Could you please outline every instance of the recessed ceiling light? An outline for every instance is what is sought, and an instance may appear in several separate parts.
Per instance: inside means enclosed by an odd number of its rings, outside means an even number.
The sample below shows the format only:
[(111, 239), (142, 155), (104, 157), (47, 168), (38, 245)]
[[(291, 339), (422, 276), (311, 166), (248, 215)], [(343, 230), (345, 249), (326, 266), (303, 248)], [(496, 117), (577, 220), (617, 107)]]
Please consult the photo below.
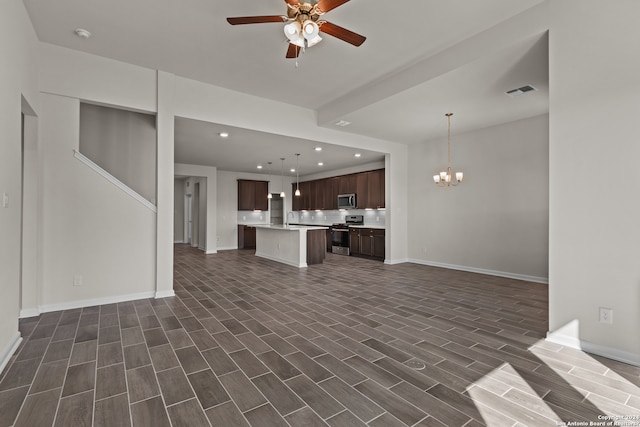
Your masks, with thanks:
[(91, 35), (91, 33), (90, 32), (86, 30), (81, 28), (78, 28), (74, 30), (74, 31), (77, 36), (83, 39), (88, 39)]
[(220, 132), (218, 135), (222, 138), (227, 138), (229, 135), (229, 133), (227, 132)]
[(338, 126), (343, 127), (347, 126), (351, 124), (351, 122), (344, 120), (340, 120), (337, 122), (335, 122), (335, 125)]
[(355, 152), (354, 157), (358, 157), (357, 158), (361, 157), (361, 153), (356, 153)]
[(293, 167), (292, 169), (291, 167), (290, 172), (295, 172), (296, 171)]
[(261, 165), (257, 165), (257, 169), (261, 169), (264, 167)]
[(322, 162), (318, 162), (317, 166), (318, 164), (318, 166), (322, 166), (325, 164)]
[(315, 147), (315, 151), (320, 152), (318, 151), (322, 151), (322, 147)]

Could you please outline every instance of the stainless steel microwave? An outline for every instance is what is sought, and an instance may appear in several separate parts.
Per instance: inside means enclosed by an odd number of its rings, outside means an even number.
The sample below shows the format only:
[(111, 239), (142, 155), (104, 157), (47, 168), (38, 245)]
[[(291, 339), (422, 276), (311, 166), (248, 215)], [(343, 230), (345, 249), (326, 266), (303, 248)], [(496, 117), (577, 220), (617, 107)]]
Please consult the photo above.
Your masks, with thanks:
[(338, 209), (355, 209), (357, 206), (356, 194), (341, 194), (343, 195), (338, 195)]

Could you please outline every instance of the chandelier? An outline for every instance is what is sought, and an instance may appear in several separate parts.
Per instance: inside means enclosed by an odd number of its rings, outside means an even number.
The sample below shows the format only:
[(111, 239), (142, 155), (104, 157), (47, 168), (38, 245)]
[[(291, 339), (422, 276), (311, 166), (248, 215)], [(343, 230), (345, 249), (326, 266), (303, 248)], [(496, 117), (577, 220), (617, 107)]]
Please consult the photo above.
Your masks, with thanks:
[(451, 117), (454, 113), (446, 113), (445, 115), (448, 119), (448, 134), (447, 138), (448, 150), (448, 160), (447, 167), (446, 171), (442, 171), (437, 174), (433, 176), (434, 181), (437, 185), (442, 187), (455, 186), (462, 182), (463, 178), (463, 172), (455, 172), (455, 181), (457, 182), (452, 182), (451, 154)]

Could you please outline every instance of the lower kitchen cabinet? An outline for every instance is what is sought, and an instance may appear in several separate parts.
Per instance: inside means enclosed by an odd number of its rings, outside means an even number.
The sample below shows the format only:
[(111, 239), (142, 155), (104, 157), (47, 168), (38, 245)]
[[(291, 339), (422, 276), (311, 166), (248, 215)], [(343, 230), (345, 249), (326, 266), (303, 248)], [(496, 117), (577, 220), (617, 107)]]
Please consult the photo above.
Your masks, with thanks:
[(256, 249), (256, 231), (255, 227), (244, 225), (238, 225), (238, 249)]
[(369, 228), (350, 228), (349, 234), (350, 236), (350, 255), (367, 257), (384, 260), (385, 254), (385, 229)]
[(355, 228), (349, 228), (349, 251), (350, 255), (360, 255), (360, 231), (363, 229)]

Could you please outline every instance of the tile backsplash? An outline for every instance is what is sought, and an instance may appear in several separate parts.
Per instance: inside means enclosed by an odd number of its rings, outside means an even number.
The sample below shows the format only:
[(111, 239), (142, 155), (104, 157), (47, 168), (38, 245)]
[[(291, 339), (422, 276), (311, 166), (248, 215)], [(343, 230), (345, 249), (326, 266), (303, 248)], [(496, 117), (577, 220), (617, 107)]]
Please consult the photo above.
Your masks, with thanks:
[[(336, 223), (345, 223), (345, 215), (363, 215), (365, 225), (385, 227), (385, 210), (371, 210), (353, 209), (344, 211), (334, 210), (297, 212), (299, 211), (289, 212), (289, 223), (317, 225), (330, 225)], [(268, 224), (270, 221), (270, 213), (267, 211), (258, 212), (248, 211), (237, 211), (237, 220), (238, 224)]]

